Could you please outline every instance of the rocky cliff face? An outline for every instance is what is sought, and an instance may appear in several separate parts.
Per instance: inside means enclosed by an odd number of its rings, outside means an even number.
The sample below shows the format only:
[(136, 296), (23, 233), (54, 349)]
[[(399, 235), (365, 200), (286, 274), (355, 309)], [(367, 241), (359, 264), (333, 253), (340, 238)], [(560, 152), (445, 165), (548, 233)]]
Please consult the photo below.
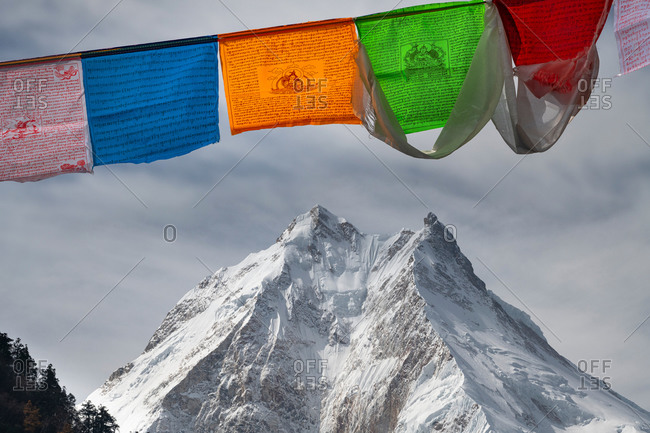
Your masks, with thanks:
[(294, 220), (271, 248), (249, 256), (237, 266), (221, 269), (185, 295), (168, 314), (140, 357), (117, 371), (88, 399), (105, 406), (116, 416), (123, 432), (338, 432), (450, 432), (461, 433), (560, 432), (650, 432), (650, 414), (605, 387), (586, 390), (584, 375), (550, 347), (539, 328), (522, 312), (498, 299), (473, 272), (472, 266), (432, 213), (427, 216), (422, 231), (403, 230), (392, 236), (365, 235), (344, 220), (317, 206)]

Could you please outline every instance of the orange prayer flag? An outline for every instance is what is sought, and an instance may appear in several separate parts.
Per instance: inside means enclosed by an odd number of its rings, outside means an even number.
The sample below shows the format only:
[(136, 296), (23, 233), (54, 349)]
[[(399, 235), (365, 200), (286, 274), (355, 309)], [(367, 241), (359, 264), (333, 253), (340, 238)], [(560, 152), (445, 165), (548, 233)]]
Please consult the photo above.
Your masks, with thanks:
[(355, 55), (357, 51), (355, 23), (351, 18), (330, 20), (219, 35), (219, 45), (231, 131), (232, 135), (247, 131), (281, 126), (316, 125), (337, 123), (360, 124), (351, 104), (352, 90), (356, 73)]

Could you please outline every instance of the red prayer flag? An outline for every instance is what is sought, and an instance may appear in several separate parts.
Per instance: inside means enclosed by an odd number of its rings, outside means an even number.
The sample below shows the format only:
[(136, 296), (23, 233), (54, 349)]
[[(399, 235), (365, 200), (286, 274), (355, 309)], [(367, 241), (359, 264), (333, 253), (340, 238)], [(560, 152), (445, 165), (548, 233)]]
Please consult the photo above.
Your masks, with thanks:
[(604, 24), (613, 0), (543, 0), (539, 1), (523, 0), (494, 0), (503, 22), (514, 61), (517, 66), (545, 63), (551, 61), (572, 59), (586, 52), (596, 41)]
[[(493, 0), (498, 8), (505, 35), (502, 45), (504, 80), (504, 93), (493, 117), (493, 122), (508, 145), (517, 153), (543, 152), (555, 144), (569, 123), (589, 99), (593, 85), (598, 75), (599, 61), (595, 44), (603, 27), (613, 0)], [(519, 78), (516, 90), (514, 80), (515, 75)], [(512, 69), (513, 59), (517, 68)]]

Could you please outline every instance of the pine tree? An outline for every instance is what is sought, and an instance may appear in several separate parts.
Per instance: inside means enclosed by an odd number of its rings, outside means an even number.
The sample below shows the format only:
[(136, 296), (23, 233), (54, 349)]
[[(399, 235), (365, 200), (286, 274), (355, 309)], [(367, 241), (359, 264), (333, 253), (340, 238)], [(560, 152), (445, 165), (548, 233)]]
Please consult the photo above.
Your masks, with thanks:
[(0, 392), (6, 391), (13, 378), (13, 359), (11, 351), (13, 340), (3, 333), (0, 333)]
[(97, 408), (90, 402), (83, 403), (81, 410), (77, 412), (75, 397), (67, 392), (60, 384), (54, 368), (51, 364), (41, 369), (30, 355), (27, 346), (19, 339), (13, 340), (4, 333), (0, 333), (0, 433), (115, 433), (118, 428), (116, 421), (103, 406)]
[(25, 433), (34, 433), (41, 427), (42, 423), (40, 418), (39, 409), (32, 404), (31, 400), (28, 401), (23, 410), (24, 418), (23, 425)]
[(86, 401), (82, 406), (79, 412), (79, 433), (115, 433), (119, 427), (116, 422), (115, 418), (111, 415), (103, 405), (97, 408), (90, 401)]
[(45, 423), (41, 433), (56, 433), (67, 423), (71, 423), (70, 408), (67, 394), (61, 387), (52, 364), (49, 364), (46, 368), (41, 371), (38, 382), (37, 402)]
[(67, 393), (65, 387), (64, 387), (62, 392), (66, 393), (66, 405), (68, 416), (68, 423), (74, 427), (79, 425), (80, 421), (79, 414), (76, 409), (76, 400), (73, 394)]
[(26, 345), (22, 344), (20, 338), (16, 338), (11, 349), (11, 354), (13, 359), (12, 368), (15, 373), (15, 379), (14, 383), (17, 390), (26, 391), (35, 390), (37, 385), (38, 371), (36, 364), (33, 358), (32, 358)]
[[(33, 361), (26, 346), (21, 343), (19, 339), (13, 340), (3, 333), (0, 337), (0, 375), (2, 376), (0, 392), (0, 431), (8, 433), (21, 433), (25, 431), (23, 423), (25, 417), (24, 409), (31, 396), (26, 392), (14, 392), (26, 390), (24, 386), (26, 380), (34, 372), (28, 367), (33, 366)], [(28, 408), (38, 407), (32, 402)]]
[(98, 410), (97, 416), (96, 420), (97, 420), (98, 431), (92, 433), (115, 433), (118, 427), (118, 426), (114, 417), (110, 415), (106, 408), (104, 406), (100, 406)]
[(97, 410), (94, 405), (90, 401), (86, 401), (82, 406), (79, 412), (79, 433), (95, 433), (95, 420), (97, 416)]
[(13, 340), (3, 333), (0, 333), (0, 432), (18, 432), (22, 431), (22, 422), (23, 418), (22, 411), (24, 404), (16, 400), (15, 393), (12, 393), (12, 389), (15, 383), (14, 378), (12, 349), (13, 345)]

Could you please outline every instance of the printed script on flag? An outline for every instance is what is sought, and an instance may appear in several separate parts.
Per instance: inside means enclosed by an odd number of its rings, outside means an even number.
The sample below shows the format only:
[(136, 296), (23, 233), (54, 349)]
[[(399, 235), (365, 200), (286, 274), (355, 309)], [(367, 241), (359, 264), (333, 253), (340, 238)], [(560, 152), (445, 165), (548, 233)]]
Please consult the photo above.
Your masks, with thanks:
[(83, 58), (89, 125), (96, 165), (120, 163), (145, 163), (180, 156), (199, 148), (219, 141), (218, 118), (218, 58), (216, 42), (210, 42), (123, 53), (120, 49), (110, 50), (95, 57)]
[(69, 59), (32, 64), (0, 67), (0, 180), (33, 181), (68, 172), (91, 172), (92, 164), (85, 108), (82, 69), (80, 59)]
[(356, 30), (352, 19), (338, 19), (219, 35), (220, 51), (230, 123), (231, 133), (236, 134), (246, 131), (284, 126), (315, 125), (338, 123), (359, 124), (360, 120), (354, 114), (351, 102), (352, 89), (356, 72), (354, 57), (356, 53)]
[(615, 7), (615, 32), (618, 48), (621, 74), (625, 74), (634, 71), (646, 66), (650, 65), (650, 1), (646, 0), (617, 0)]
[(568, 60), (583, 54), (594, 44), (599, 35), (608, 13), (612, 0), (548, 0), (523, 2), (519, 0), (495, 0), (507, 34), (514, 61), (517, 66), (539, 64), (559, 60)]
[(468, 72), (484, 27), (484, 1), (472, 1), (418, 6), (362, 17), (356, 20), (361, 40), (366, 49), (375, 75), (395, 116), (406, 134), (444, 126), (455, 104)]

